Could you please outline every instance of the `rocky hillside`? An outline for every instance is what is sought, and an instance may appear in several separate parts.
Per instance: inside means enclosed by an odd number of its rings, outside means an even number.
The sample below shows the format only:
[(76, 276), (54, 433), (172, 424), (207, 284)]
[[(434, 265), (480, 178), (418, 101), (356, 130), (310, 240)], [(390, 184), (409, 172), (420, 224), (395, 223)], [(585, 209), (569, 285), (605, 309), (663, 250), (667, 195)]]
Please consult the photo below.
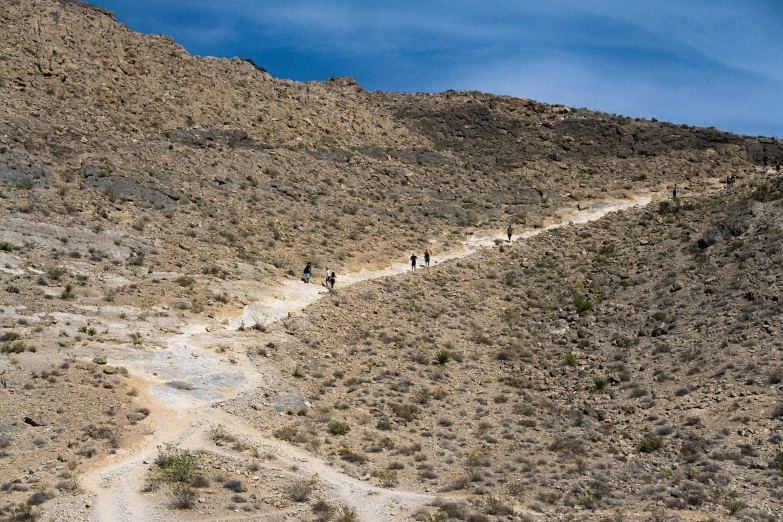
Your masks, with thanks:
[(502, 228), (508, 221), (541, 223), (558, 205), (597, 198), (620, 197), (679, 181), (687, 190), (700, 191), (706, 178), (745, 173), (766, 154), (781, 157), (779, 142), (735, 136), (709, 129), (689, 129), (479, 93), (412, 95), (368, 93), (350, 79), (305, 83), (274, 79), (248, 61), (193, 57), (167, 37), (134, 33), (103, 10), (78, 2), (46, 0), (3, 1), (1, 5), (0, 94), (4, 100), (0, 124), (0, 174), (6, 185), (4, 209), (30, 220), (68, 226), (82, 222), (152, 239), (153, 243), (179, 246), (160, 254), (145, 249), (149, 263), (169, 269), (203, 271), (218, 261), (227, 272), (236, 258), (275, 271), (299, 270), (303, 258), (338, 267), (361, 266), (397, 257), (410, 247), (432, 244), (449, 248), (454, 227), (478, 226)]
[[(360, 477), (379, 503), (418, 505), (428, 496), (390, 490), (398, 488), (448, 496), (450, 500), (402, 515), (422, 520), (485, 519), (647, 517), (673, 513), (687, 520), (724, 516), (733, 500), (754, 520), (773, 520), (779, 510), (780, 424), (780, 182), (758, 180), (765, 160), (783, 157), (782, 142), (472, 92), (413, 94), (367, 92), (349, 77), (304, 84), (273, 78), (250, 61), (191, 56), (168, 37), (135, 33), (104, 10), (72, 0), (0, 0), (0, 506), (0, 518), (35, 517), (36, 505), (57, 497), (65, 520), (118, 520), (113, 511), (86, 514), (86, 483), (98, 484), (103, 507), (142, 498), (136, 483), (115, 470), (113, 485), (90, 472), (113, 459), (132, 457), (130, 477), (139, 481), (158, 444), (202, 435), (218, 417), (246, 436), (231, 456), (231, 475), (218, 472), (228, 458), (212, 436), (199, 494), (215, 517), (235, 517), (239, 504), (272, 520), (310, 516), (310, 506), (284, 491), (301, 479), (297, 466), (329, 475), (329, 491), (350, 492), (345, 476)], [(415, 273), (342, 288), (343, 274), (404, 261), (412, 251), (458, 252), (472, 232), (497, 232), (513, 222), (518, 232), (558, 221), (563, 211), (641, 195), (657, 200), (653, 207), (612, 216), (598, 225), (569, 227)], [(339, 272), (337, 290), (301, 316), (284, 312), (318, 299), (318, 290), (291, 292), (306, 260)], [(253, 472), (266, 479), (241, 502), (223, 486)], [(265, 431), (284, 457), (272, 465), (252, 439)], [(262, 300), (275, 310), (254, 325), (240, 320)], [(330, 460), (346, 473), (309, 463), (291, 443)], [(161, 492), (140, 509), (154, 520), (170, 500)], [(738, 188), (705, 197), (729, 174), (738, 176)], [(657, 203), (676, 182), (685, 201)], [(312, 516), (324, 521), (338, 510), (332, 508)]]
[(278, 436), (331, 455), (348, 472), (382, 484), (464, 497), (464, 505), (432, 507), (430, 515), (463, 518), (473, 511), (496, 516), (527, 509), (546, 514), (546, 520), (650, 520), (723, 518), (737, 502), (746, 520), (773, 521), (783, 510), (781, 490), (783, 423), (783, 310), (781, 295), (783, 226), (783, 179), (753, 189), (728, 191), (683, 203), (667, 201), (643, 210), (624, 211), (589, 225), (571, 226), (516, 243), (379, 282), (371, 282), (338, 292), (284, 325), (297, 342), (269, 348), (275, 358), (282, 352), (302, 354), (300, 359), (280, 359), (311, 401), (314, 409), (274, 432)]

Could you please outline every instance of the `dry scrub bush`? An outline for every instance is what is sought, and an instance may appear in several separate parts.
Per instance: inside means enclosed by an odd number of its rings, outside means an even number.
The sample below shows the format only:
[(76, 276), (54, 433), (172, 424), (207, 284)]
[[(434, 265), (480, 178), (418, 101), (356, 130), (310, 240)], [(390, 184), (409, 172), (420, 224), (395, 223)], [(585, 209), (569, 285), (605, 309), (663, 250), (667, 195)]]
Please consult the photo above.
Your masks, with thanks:
[(336, 421), (330, 421), (327, 426), (327, 431), (333, 435), (344, 435), (350, 431), (350, 427), (348, 423)]
[(287, 489), (287, 496), (292, 500), (296, 502), (306, 502), (312, 494), (317, 483), (317, 479), (314, 477), (310, 479), (297, 481), (291, 484)]
[(235, 493), (239, 493), (246, 492), (247, 489), (241, 481), (237, 480), (228, 480), (224, 482), (223, 487)]
[(192, 509), (195, 505), (197, 498), (196, 492), (187, 484), (176, 484), (171, 492), (171, 502), (170, 507), (173, 509)]
[(199, 459), (196, 455), (187, 450), (177, 448), (170, 444), (166, 444), (163, 448), (159, 449), (159, 454), (156, 460), (156, 463), (162, 479), (167, 482), (182, 483), (188, 483), (192, 481), (200, 467)]

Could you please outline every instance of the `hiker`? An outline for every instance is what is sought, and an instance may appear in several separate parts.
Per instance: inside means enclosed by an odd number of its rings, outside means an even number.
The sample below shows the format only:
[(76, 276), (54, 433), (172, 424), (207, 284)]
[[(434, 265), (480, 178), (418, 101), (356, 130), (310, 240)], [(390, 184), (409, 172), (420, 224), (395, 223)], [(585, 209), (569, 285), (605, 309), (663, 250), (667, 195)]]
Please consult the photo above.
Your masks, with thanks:
[(416, 269), (416, 265), (417, 257), (415, 254), (412, 254), (410, 258), (411, 262), (412, 270), (414, 270)]
[(331, 272), (329, 268), (327, 268), (326, 271), (326, 277), (325, 281), (324, 286), (328, 287), (330, 282), (330, 276)]
[(507, 229), (508, 241), (510, 243), (512, 239), (513, 232), (513, 228), (511, 224), (510, 223)]
[(678, 189), (676, 184), (674, 184), (672, 191), (673, 195), (673, 199), (676, 199), (677, 195), (677, 191)]
[(304, 270), (305, 282), (307, 284), (309, 284), (310, 280), (311, 272), (312, 271), (311, 264), (312, 263), (308, 262)]
[(334, 290), (335, 281), (336, 283), (336, 275), (334, 271), (332, 271), (329, 277), (329, 283), (330, 289)]
[(429, 267), (430, 265), (431, 251), (430, 253), (429, 249), (425, 249), (424, 254), (425, 267)]

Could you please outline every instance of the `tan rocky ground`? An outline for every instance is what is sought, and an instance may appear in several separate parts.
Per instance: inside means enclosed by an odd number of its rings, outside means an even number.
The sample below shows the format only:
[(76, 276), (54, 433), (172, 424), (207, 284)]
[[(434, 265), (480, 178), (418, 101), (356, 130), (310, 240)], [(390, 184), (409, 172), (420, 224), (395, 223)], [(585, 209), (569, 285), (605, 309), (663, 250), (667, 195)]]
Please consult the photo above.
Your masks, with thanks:
[[(752, 520), (777, 520), (781, 511), (781, 351), (780, 250), (783, 219), (779, 178), (770, 201), (763, 190), (742, 189), (674, 204), (667, 200), (643, 210), (626, 210), (591, 224), (565, 228), (424, 270), (344, 290), (308, 309), (289, 351), (298, 350), (304, 359), (286, 361), (314, 410), (276, 430), (276, 437), (305, 444), (313, 437), (325, 440), (319, 451), (334, 456), (348, 472), (383, 485), (462, 495), (468, 504), (491, 516), (520, 505), (558, 519), (647, 518), (656, 511), (689, 518), (696, 513), (721, 518), (734, 500), (748, 507), (740, 513)], [(340, 436), (329, 436), (333, 423), (343, 423)]]
[(367, 93), (349, 79), (304, 84), (275, 79), (245, 61), (192, 57), (167, 37), (135, 34), (101, 10), (66, 0), (5, 1), (0, 4), (2, 20), (0, 138), (2, 177), (8, 184), (4, 207), (26, 217), (72, 228), (82, 222), (134, 238), (145, 237), (167, 249), (139, 248), (147, 266), (182, 272), (235, 273), (238, 260), (256, 266), (260, 278), (294, 269), (298, 274), (303, 256), (322, 266), (353, 269), (394, 259), (410, 248), (452, 243), (454, 230), (467, 226), (504, 227), (509, 220), (537, 222), (561, 204), (627, 196), (677, 180), (697, 192), (703, 178), (745, 173), (765, 155), (781, 157), (781, 145), (774, 140), (740, 137), (709, 129), (694, 129), (476, 93), (445, 93), (438, 96)]
[[(130, 443), (149, 428), (144, 423), (151, 410), (135, 401), (140, 392), (129, 380), (127, 370), (104, 365), (67, 360), (48, 368), (35, 351), (9, 355), (10, 369), (5, 370), (1, 378), (0, 403), (0, 445), (2, 449), (2, 486), (4, 505), (21, 503), (40, 504), (61, 494), (69, 495), (80, 490), (80, 475), (102, 456)], [(36, 348), (24, 341), (15, 341), (26, 343), (28, 350)]]
[[(84, 521), (231, 520), (390, 520), (722, 519), (732, 500), (747, 506), (735, 516), (758, 520), (779, 519), (780, 235), (779, 181), (767, 179), (768, 192), (758, 192), (764, 158), (783, 156), (781, 142), (471, 92), (424, 95), (367, 92), (349, 78), (303, 84), (273, 78), (246, 61), (191, 57), (167, 37), (135, 34), (98, 8), (66, 0), (0, 0), (0, 454), (0, 518)], [(654, 206), (527, 237), (577, 210), (584, 221), (615, 207), (651, 199)], [(313, 260), (317, 282), (327, 266), (339, 272), (336, 291), (298, 280), (305, 260)], [(405, 273), (407, 256), (431, 247), (437, 264), (414, 275)], [(681, 206), (660, 207), (674, 181), (686, 198)], [(511, 222), (516, 242), (485, 251)], [(739, 176), (739, 188), (700, 198), (719, 189), (727, 174)], [(577, 313), (576, 293), (591, 301), (594, 309)]]

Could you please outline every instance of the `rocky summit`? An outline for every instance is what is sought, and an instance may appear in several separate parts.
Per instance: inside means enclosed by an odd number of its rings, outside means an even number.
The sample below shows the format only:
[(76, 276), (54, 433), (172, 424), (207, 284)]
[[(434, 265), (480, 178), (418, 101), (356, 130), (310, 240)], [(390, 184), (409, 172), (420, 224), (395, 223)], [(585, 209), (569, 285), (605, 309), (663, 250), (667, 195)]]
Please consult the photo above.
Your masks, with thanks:
[(777, 521), (783, 519), (783, 312), (781, 270), (783, 262), (783, 142), (477, 92), (411, 93), (368, 92), (350, 77), (303, 83), (275, 78), (250, 60), (192, 56), (168, 37), (133, 33), (106, 10), (71, 0), (0, 0), (0, 520), (137, 521), (187, 520), (340, 521)]

